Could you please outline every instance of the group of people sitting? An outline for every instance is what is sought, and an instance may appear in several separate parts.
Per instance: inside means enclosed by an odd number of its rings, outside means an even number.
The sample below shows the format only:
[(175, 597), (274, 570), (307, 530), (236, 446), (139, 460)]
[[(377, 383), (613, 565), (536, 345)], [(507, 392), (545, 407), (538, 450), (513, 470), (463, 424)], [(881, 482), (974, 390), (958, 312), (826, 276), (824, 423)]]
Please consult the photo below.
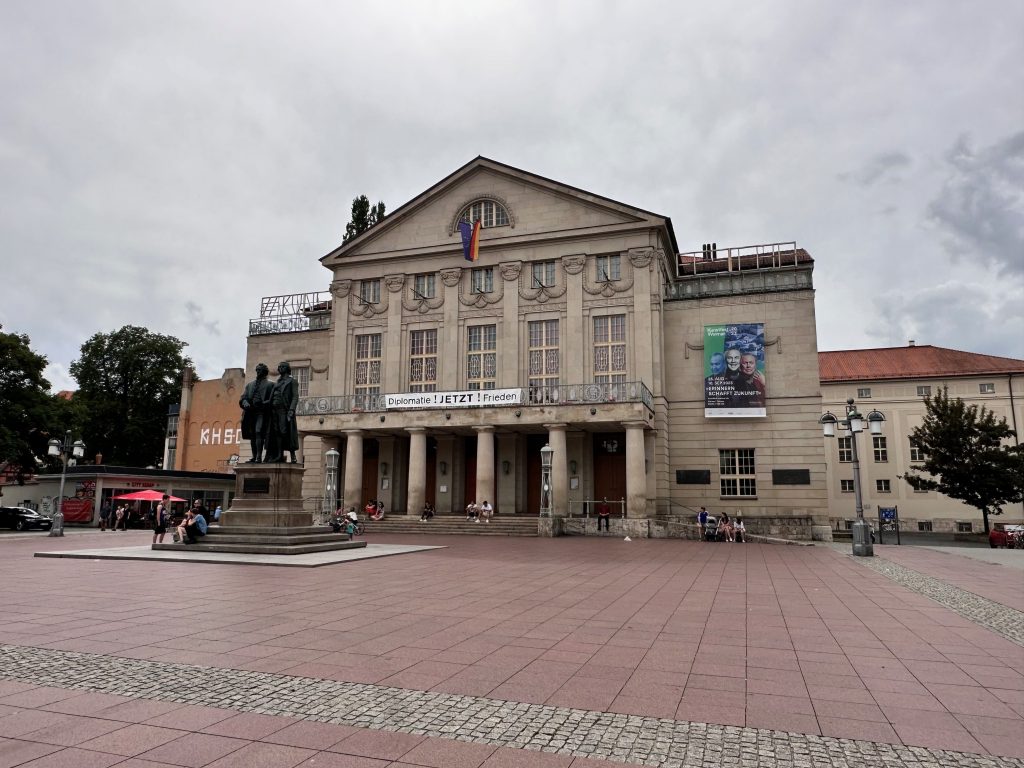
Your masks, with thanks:
[(384, 518), (385, 510), (385, 504), (380, 500), (370, 500), (365, 506), (364, 511), (368, 518), (376, 521)]
[(470, 501), (466, 508), (466, 520), (472, 519), (478, 524), (482, 518), (487, 523), (489, 523), (493, 514), (493, 506), (485, 499), (482, 504), (478, 504), (474, 501)]
[(709, 514), (706, 508), (702, 506), (697, 516), (697, 520), (702, 539), (709, 541), (713, 540), (744, 543), (746, 530), (742, 517), (737, 516), (734, 521), (724, 512), (717, 518)]

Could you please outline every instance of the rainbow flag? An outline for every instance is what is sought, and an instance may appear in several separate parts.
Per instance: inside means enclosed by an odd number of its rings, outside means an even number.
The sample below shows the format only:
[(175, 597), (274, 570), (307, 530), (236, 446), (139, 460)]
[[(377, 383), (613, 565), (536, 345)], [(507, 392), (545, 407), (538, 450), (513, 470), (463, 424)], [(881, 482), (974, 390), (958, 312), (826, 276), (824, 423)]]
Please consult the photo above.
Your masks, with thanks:
[(476, 262), (479, 254), (479, 235), (481, 224), (479, 220), (471, 224), (467, 222), (460, 222), (459, 227), (461, 234), (465, 260), (472, 262)]

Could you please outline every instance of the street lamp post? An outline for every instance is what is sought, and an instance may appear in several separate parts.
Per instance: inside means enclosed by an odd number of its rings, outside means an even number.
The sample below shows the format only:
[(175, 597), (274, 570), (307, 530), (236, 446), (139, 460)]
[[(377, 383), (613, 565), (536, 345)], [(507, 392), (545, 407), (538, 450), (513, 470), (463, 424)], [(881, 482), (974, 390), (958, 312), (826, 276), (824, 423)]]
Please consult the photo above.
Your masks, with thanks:
[(56, 505), (56, 510), (53, 515), (53, 523), (49, 535), (61, 537), (64, 535), (64, 518), (62, 506), (67, 469), (70, 457), (76, 460), (84, 455), (85, 445), (81, 440), (77, 440), (72, 443), (71, 438), (72, 433), (69, 429), (65, 435), (63, 442), (57, 438), (51, 439), (48, 443), (48, 455), (52, 457), (60, 457), (62, 461), (62, 469), (60, 487)]
[(549, 444), (547, 444), (540, 450), (541, 458), (541, 495), (539, 515), (542, 517), (551, 517), (553, 509), (552, 499), (551, 477), (552, 459), (554, 451)]
[(323, 512), (329, 516), (332, 515), (337, 508), (338, 501), (337, 497), (338, 479), (338, 473), (340, 452), (332, 448), (325, 453), (326, 465), (326, 482)]
[[(864, 428), (864, 417), (857, 411), (854, 399), (848, 398), (846, 408), (846, 420), (839, 420), (832, 412), (827, 412), (818, 420), (822, 426), (824, 436), (828, 438), (835, 437), (837, 424), (850, 432), (856, 519), (852, 527), (853, 551), (854, 556), (873, 557), (873, 548), (870, 528), (863, 515), (863, 504), (857, 436)], [(880, 436), (885, 416), (877, 410), (872, 410), (867, 416), (870, 434)]]

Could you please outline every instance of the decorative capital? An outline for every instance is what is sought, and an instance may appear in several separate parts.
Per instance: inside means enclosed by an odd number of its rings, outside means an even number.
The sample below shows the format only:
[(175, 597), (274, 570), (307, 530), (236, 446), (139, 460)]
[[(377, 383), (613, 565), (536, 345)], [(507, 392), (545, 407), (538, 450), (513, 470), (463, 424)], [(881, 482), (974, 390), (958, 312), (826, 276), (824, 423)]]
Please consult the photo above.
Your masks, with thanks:
[(630, 249), (628, 252), (628, 257), (632, 266), (638, 269), (643, 269), (648, 267), (653, 259), (655, 254), (654, 250), (649, 248), (641, 249)]
[(390, 292), (395, 293), (401, 290), (405, 283), (405, 274), (393, 274), (385, 276), (384, 281), (387, 288)]
[(349, 295), (351, 288), (351, 280), (344, 279), (340, 280), (334, 280), (330, 285), (330, 291), (333, 297), (340, 299), (344, 298)]
[(504, 280), (510, 281), (518, 279), (522, 269), (522, 261), (514, 261), (512, 262), (504, 262), (499, 265), (500, 274)]
[(566, 273), (570, 275), (574, 275), (578, 274), (584, 269), (586, 262), (586, 256), (582, 254), (576, 255), (567, 255), (562, 258), (563, 267)]
[(445, 286), (452, 287), (457, 286), (460, 280), (462, 269), (460, 268), (449, 268), (440, 271), (441, 280)]

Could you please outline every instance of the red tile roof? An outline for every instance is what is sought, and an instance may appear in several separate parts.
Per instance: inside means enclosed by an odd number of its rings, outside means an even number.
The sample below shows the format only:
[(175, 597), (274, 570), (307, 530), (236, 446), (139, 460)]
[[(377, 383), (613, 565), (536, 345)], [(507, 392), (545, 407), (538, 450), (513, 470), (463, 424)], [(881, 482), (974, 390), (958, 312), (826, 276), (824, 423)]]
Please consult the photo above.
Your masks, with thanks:
[(1024, 374), (1024, 360), (980, 354), (928, 345), (888, 348), (834, 351), (819, 352), (820, 381), (827, 382), (930, 378), (971, 375)]

